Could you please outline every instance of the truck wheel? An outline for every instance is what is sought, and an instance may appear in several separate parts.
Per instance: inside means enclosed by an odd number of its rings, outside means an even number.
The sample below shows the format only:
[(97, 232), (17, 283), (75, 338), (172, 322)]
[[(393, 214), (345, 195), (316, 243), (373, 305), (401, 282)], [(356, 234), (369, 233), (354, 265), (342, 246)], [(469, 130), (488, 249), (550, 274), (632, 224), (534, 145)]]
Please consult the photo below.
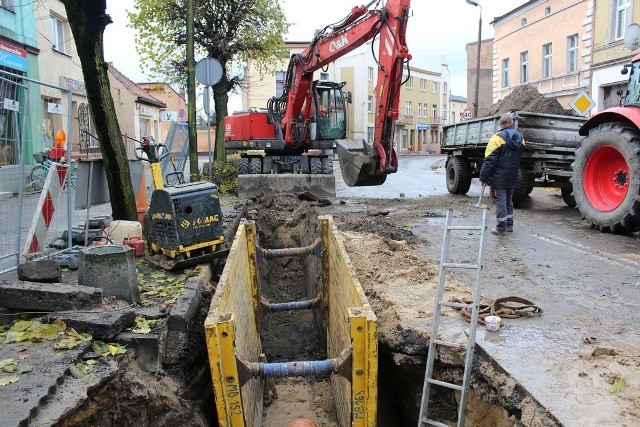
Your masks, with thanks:
[(250, 159), (250, 174), (261, 174), (261, 158), (257, 157), (254, 157)]
[(469, 190), (472, 178), (472, 172), (470, 163), (468, 159), (462, 156), (450, 156), (446, 164), (446, 182), (448, 191), (452, 194), (466, 194)]
[(576, 201), (573, 195), (572, 196), (573, 191), (572, 187), (562, 187), (561, 190), (561, 195), (563, 200), (566, 204), (567, 206), (572, 207), (572, 208), (576, 206)]
[(322, 167), (322, 173), (325, 174), (333, 174), (333, 163), (331, 158), (323, 158), (321, 159)]
[(238, 174), (240, 175), (244, 175), (249, 174), (250, 171), (249, 160), (248, 158), (241, 158), (239, 159), (238, 168)]
[(629, 233), (640, 229), (640, 131), (622, 123), (608, 123), (591, 130), (589, 134), (582, 142), (576, 153), (572, 176), (573, 192), (577, 206), (584, 218), (602, 231), (609, 231), (615, 233)]
[(322, 163), (321, 158), (316, 157), (312, 157), (311, 159), (310, 157), (310, 173), (313, 174), (322, 174), (323, 172), (323, 167)]
[(514, 186), (513, 191), (512, 201), (514, 207), (518, 207), (523, 201), (527, 195), (529, 186), (527, 172), (524, 168), (519, 168), (518, 175), (515, 187)]

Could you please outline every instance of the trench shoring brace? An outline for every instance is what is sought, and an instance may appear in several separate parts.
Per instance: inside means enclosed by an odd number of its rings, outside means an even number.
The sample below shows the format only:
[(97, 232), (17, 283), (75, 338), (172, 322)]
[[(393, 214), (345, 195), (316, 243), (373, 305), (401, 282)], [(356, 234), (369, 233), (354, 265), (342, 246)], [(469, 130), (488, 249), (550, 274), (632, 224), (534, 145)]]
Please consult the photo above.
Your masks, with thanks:
[(252, 378), (267, 378), (302, 377), (312, 377), (323, 378), (335, 374), (339, 375), (351, 382), (352, 354), (352, 350), (350, 347), (342, 350), (339, 357), (322, 360), (312, 361), (276, 362), (249, 362), (244, 360), (241, 356), (236, 354), (236, 359), (240, 384), (242, 386)]
[(275, 249), (266, 249), (262, 248), (256, 244), (256, 247), (258, 259), (270, 259), (282, 257), (295, 256), (302, 256), (312, 254), (319, 257), (321, 254), (320, 244), (322, 239), (318, 238), (310, 245), (302, 247)]

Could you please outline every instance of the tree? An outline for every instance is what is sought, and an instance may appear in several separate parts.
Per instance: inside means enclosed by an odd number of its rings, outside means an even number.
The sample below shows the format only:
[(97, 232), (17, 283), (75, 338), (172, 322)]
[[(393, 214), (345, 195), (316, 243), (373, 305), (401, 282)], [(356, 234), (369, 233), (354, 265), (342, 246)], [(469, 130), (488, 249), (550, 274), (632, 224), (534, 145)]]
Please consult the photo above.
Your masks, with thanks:
[(95, 126), (95, 131), (100, 141), (100, 145), (110, 196), (113, 219), (136, 220), (137, 216), (135, 197), (131, 180), (128, 161), (117, 118), (114, 103), (111, 94), (108, 73), (108, 65), (104, 62), (103, 42), (104, 28), (113, 21), (106, 13), (106, 0), (87, 1), (83, 0), (61, 0), (66, 9), (69, 25), (73, 34), (82, 68), (89, 106)]
[[(226, 161), (223, 119), (229, 113), (227, 108), (229, 92), (241, 87), (242, 77), (239, 72), (233, 73), (232, 65), (250, 60), (256, 63), (261, 72), (273, 71), (270, 67), (279, 62), (283, 40), (282, 36), (289, 27), (278, 0), (193, 0), (195, 4), (194, 37), (196, 52), (218, 60), (223, 68), (222, 78), (213, 88), (213, 93), (217, 127), (216, 131), (215, 160)], [(180, 81), (185, 81), (186, 65), (185, 59), (186, 29), (185, 21), (187, 0), (138, 0), (129, 16), (132, 27), (138, 30), (136, 38), (137, 48), (142, 57), (143, 65), (147, 65), (150, 71)], [(191, 170), (197, 170), (197, 153), (190, 153)]]

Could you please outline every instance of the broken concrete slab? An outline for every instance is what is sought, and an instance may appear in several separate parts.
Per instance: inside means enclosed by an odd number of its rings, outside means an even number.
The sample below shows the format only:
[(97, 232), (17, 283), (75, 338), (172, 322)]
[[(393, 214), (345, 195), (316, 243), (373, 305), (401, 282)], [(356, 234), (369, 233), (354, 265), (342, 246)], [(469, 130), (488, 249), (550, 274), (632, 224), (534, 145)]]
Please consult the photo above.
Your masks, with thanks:
[(109, 340), (113, 338), (120, 333), (126, 328), (132, 326), (136, 315), (135, 310), (133, 308), (123, 311), (113, 311), (103, 310), (88, 312), (70, 312), (58, 315), (49, 315), (48, 318), (59, 317), (66, 323), (67, 327), (73, 328), (78, 332), (91, 334), (94, 339)]
[(62, 283), (62, 275), (59, 263), (55, 260), (51, 259), (45, 259), (47, 260), (28, 261), (19, 265), (17, 271), (19, 280), (34, 282), (51, 283)]
[(15, 310), (25, 310), (45, 312), (50, 312), (83, 309), (100, 306), (102, 302), (102, 290), (100, 289), (71, 284), (65, 284), (57, 283), (53, 284), (23, 281), (9, 281), (0, 279), (0, 306)]

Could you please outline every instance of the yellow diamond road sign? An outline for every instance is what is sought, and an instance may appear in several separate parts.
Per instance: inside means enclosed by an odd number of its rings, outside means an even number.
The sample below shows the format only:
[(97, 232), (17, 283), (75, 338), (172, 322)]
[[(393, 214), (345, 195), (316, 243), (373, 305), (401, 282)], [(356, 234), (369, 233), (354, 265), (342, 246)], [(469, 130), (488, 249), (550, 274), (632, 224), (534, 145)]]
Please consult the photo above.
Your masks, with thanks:
[(588, 95), (586, 91), (582, 90), (581, 92), (576, 95), (576, 96), (569, 104), (574, 111), (578, 114), (582, 116), (586, 116), (586, 114), (596, 105), (592, 98)]

